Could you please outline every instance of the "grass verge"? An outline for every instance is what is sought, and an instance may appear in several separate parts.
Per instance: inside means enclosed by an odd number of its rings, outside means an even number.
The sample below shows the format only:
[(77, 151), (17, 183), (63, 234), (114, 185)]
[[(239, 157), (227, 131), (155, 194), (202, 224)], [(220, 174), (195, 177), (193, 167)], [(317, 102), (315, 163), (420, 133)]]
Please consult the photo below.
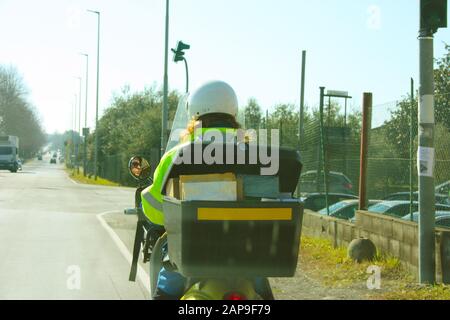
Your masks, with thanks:
[(115, 182), (109, 181), (109, 180), (98, 177), (97, 176), (97, 180), (94, 179), (94, 177), (89, 178), (88, 176), (84, 177), (83, 172), (81, 168), (79, 172), (78, 173), (76, 169), (70, 169), (66, 168), (65, 171), (69, 174), (70, 178), (77, 182), (84, 184), (100, 185), (107, 186), (120, 186), (120, 184)]
[(417, 300), (435, 300), (437, 299), (450, 300), (450, 286), (446, 285), (437, 285), (431, 286), (423, 285), (419, 285), (411, 274), (405, 269), (397, 258), (377, 254), (375, 260), (370, 262), (356, 263), (347, 257), (347, 249), (343, 247), (333, 248), (331, 241), (303, 236), (301, 241), (300, 262), (302, 269), (310, 276), (321, 282), (324, 286), (332, 288), (352, 288), (356, 286), (364, 287), (372, 273), (367, 272), (370, 266), (378, 266), (381, 271), (381, 290), (371, 290), (370, 299), (395, 300), (404, 300), (408, 299)]

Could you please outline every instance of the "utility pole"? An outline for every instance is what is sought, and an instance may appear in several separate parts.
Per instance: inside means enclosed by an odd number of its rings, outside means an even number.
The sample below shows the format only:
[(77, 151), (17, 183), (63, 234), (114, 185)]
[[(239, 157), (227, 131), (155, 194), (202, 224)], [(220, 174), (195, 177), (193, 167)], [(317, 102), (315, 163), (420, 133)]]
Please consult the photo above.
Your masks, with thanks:
[(435, 235), (434, 231), (435, 225), (435, 202), (434, 179), (434, 164), (435, 160), (434, 137), (435, 120), (434, 117), (434, 85), (433, 36), (437, 29), (447, 26), (447, 0), (420, 0), (420, 28), (419, 32), (420, 56), (420, 73), (419, 104), (418, 116), (419, 144), (417, 161), (419, 181), (419, 277), (420, 283), (432, 284), (435, 283)]
[(410, 175), (409, 179), (410, 183), (410, 221), (413, 221), (413, 166), (413, 119), (414, 97), (414, 81), (412, 77), (411, 79), (411, 83), (410, 102), (410, 155)]
[[(299, 121), (299, 132), (298, 134), (299, 138), (298, 137), (299, 144), (298, 149), (300, 153), (300, 151), (304, 143), (304, 98), (305, 78), (305, 74), (306, 56), (306, 52), (304, 49), (302, 52), (302, 61), (301, 78), (300, 99)], [(297, 197), (300, 197), (300, 179), (299, 179), (297, 187)]]
[(97, 180), (98, 172), (98, 148), (99, 148), (98, 144), (99, 136), (98, 138), (99, 133), (98, 132), (98, 116), (99, 94), (99, 58), (100, 36), (100, 12), (96, 11), (89, 10), (87, 11), (93, 13), (97, 14), (98, 21), (97, 36), (97, 74), (96, 95), (96, 108), (95, 129), (95, 142), (94, 163), (94, 172), (95, 180)]
[(304, 144), (304, 98), (305, 78), (305, 74), (306, 56), (306, 52), (304, 49), (302, 52), (302, 59), (301, 80), (300, 101), (300, 109), (299, 130), (299, 149), (301, 146), (303, 142)]
[(169, 0), (166, 0), (166, 9), (165, 32), (165, 54), (164, 75), (163, 102), (161, 134), (161, 145), (160, 156), (163, 157), (164, 153), (167, 142), (167, 132), (168, 110), (168, 42), (169, 34), (168, 36), (169, 30)]

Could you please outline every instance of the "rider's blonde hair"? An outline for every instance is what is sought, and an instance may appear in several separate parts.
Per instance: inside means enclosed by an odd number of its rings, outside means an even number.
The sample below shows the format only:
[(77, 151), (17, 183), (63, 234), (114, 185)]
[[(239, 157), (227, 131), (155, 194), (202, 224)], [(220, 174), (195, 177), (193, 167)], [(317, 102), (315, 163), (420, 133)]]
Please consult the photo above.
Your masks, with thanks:
[(185, 132), (182, 138), (186, 140), (194, 134), (196, 128), (200, 127), (205, 128), (226, 128), (237, 129), (241, 128), (241, 126), (234, 117), (228, 114), (220, 113), (212, 113), (208, 114), (198, 117), (194, 117), (190, 120), (188, 124)]

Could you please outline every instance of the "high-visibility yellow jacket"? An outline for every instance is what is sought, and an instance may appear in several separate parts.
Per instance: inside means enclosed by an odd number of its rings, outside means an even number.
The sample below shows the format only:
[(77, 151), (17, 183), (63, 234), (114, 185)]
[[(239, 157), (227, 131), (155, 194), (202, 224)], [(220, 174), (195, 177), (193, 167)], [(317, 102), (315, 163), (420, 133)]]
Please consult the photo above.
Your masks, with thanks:
[[(200, 134), (200, 132), (196, 132), (196, 134), (192, 134), (188, 142), (180, 144), (176, 146), (164, 154), (157, 167), (154, 172), (153, 180), (153, 184), (147, 188), (143, 190), (141, 194), (143, 210), (147, 218), (153, 223), (159, 225), (164, 226), (164, 217), (162, 207), (163, 198), (162, 193), (163, 184), (166, 179), (166, 177), (169, 173), (175, 157), (180, 149), (195, 140)], [(207, 130), (219, 130), (224, 134), (232, 132), (235, 135), (236, 130), (228, 128), (203, 128), (201, 131), (202, 136)]]

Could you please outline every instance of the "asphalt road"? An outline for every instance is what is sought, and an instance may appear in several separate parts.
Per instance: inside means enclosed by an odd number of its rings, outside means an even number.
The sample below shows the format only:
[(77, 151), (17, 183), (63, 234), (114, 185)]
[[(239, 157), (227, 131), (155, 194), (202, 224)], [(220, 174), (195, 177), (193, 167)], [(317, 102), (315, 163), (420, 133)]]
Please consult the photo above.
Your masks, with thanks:
[[(124, 217), (121, 213), (124, 207), (133, 207), (134, 189), (130, 188), (107, 187), (77, 184), (68, 177), (61, 164), (50, 164), (48, 155), (41, 161), (36, 160), (23, 165), (23, 171), (14, 174), (7, 171), (0, 171), (0, 299), (147, 299), (149, 295), (145, 281), (138, 281), (134, 283), (128, 281), (130, 250), (134, 231), (131, 227), (133, 217)], [(145, 279), (145, 272), (141, 269), (141, 279)]]

